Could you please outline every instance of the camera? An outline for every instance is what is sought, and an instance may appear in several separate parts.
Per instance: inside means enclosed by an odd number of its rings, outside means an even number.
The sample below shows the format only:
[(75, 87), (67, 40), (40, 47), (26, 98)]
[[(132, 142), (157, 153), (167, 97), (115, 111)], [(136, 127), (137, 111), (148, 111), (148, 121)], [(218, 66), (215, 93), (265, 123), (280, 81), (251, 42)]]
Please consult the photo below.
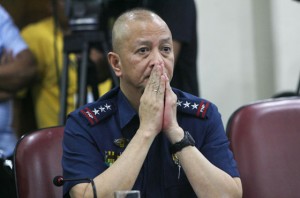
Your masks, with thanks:
[(69, 25), (71, 29), (71, 31), (90, 31), (99, 30), (100, 26), (100, 15), (102, 11), (103, 10), (101, 10), (103, 2), (102, 0), (65, 0), (65, 11), (66, 15), (69, 19)]

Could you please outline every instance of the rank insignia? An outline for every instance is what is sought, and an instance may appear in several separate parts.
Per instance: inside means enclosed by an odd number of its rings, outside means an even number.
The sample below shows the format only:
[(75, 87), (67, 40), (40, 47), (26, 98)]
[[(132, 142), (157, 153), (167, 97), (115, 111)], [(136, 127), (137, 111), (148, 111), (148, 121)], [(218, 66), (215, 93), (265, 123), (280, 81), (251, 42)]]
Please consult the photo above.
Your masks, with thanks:
[(129, 142), (129, 140), (125, 138), (118, 138), (120, 139), (115, 139), (114, 142), (115, 145), (121, 148), (125, 148)]
[(94, 125), (102, 120), (107, 117), (113, 114), (116, 110), (116, 109), (111, 101), (103, 101), (99, 102), (95, 102), (88, 105), (84, 108), (80, 110), (79, 114), (85, 118), (88, 122), (90, 125)]
[(191, 114), (197, 117), (199, 117), (203, 119), (207, 118), (207, 111), (210, 105), (210, 102), (203, 100), (199, 99), (198, 101), (185, 98), (178, 98), (177, 103), (177, 109), (182, 112), (189, 114)]
[(107, 166), (111, 166), (118, 158), (121, 154), (122, 153), (117, 153), (114, 151), (105, 151), (105, 163)]

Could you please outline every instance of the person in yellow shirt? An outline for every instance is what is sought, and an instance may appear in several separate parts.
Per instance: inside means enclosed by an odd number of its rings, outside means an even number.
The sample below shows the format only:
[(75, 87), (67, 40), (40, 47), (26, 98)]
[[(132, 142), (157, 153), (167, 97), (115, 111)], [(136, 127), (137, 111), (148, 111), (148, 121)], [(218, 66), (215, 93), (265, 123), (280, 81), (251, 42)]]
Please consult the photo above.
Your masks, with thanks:
[[(63, 1), (59, 0), (57, 3), (58, 26), (55, 25), (56, 20), (52, 16), (27, 26), (21, 30), (22, 36), (37, 59), (38, 70), (38, 74), (36, 77), (36, 82), (32, 88), (32, 97), (35, 113), (37, 128), (42, 128), (59, 125), (60, 101), (60, 83), (63, 65), (63, 36), (69, 33), (69, 31), (66, 18), (63, 11)], [(68, 80), (67, 103), (66, 110), (68, 114), (76, 108), (77, 88), (77, 65), (76, 56), (71, 54), (68, 74), (69, 82)], [(103, 94), (110, 90), (112, 86), (111, 80), (107, 78), (100, 86), (100, 93)], [(91, 60), (96, 59), (95, 50), (93, 50), (91, 54)], [(53, 7), (50, 4), (49, 7)]]

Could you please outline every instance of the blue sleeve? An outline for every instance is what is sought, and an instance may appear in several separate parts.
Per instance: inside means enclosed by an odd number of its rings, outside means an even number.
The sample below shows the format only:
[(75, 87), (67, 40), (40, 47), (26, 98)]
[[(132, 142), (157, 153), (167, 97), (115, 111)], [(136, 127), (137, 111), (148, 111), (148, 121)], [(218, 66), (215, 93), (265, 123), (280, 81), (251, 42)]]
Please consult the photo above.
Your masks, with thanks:
[(22, 38), (19, 32), (19, 30), (15, 25), (12, 19), (9, 14), (5, 11), (3, 7), (0, 6), (0, 48), (3, 48), (7, 50), (11, 50), (13, 52), (13, 56), (17, 55), (18, 53), (27, 48), (28, 48), (27, 45)]
[[(65, 128), (63, 142), (63, 155), (62, 160), (63, 172), (64, 178), (88, 178), (92, 179), (105, 169), (103, 158), (104, 158), (98, 148), (93, 138), (90, 134), (87, 129), (81, 126), (86, 126), (86, 123), (79, 123), (74, 117), (70, 116), (67, 121)], [(88, 182), (88, 181), (73, 181), (71, 182), (66, 182), (64, 185), (64, 195), (66, 195), (73, 186), (79, 183)]]
[(236, 163), (233, 157), (233, 155), (230, 149), (229, 148), (229, 142), (224, 129), (223, 123), (221, 119), (221, 116), (216, 106), (212, 104), (211, 109), (212, 113), (210, 116), (206, 130), (206, 135), (204, 141), (203, 148), (202, 146), (201, 151), (206, 158), (212, 163), (219, 168), (226, 172), (233, 177), (239, 177), (239, 174)]

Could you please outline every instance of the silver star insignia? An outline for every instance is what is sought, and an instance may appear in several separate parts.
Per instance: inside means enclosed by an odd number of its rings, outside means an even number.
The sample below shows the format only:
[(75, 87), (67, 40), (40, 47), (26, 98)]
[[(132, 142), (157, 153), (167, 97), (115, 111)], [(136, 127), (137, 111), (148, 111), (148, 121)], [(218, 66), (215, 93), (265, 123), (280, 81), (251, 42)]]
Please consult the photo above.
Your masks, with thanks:
[(192, 109), (197, 109), (198, 108), (198, 104), (194, 103), (192, 106)]
[(178, 100), (177, 102), (177, 106), (181, 106), (182, 105), (182, 101)]
[(187, 100), (183, 105), (184, 105), (184, 108), (189, 108), (190, 104)]
[(105, 108), (108, 110), (111, 110), (111, 105), (105, 104)]
[(99, 109), (101, 112), (106, 112), (104, 107), (100, 106)]
[(95, 108), (94, 107), (93, 112), (96, 116), (97, 115), (99, 114), (99, 110)]

